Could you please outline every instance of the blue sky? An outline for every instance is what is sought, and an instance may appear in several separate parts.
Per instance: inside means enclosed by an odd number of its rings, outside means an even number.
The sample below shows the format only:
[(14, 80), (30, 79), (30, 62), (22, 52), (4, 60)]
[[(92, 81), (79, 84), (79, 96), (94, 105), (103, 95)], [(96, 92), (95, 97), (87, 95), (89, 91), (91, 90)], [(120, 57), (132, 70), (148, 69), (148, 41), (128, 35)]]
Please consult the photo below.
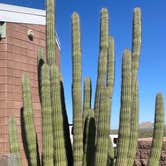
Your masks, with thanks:
[[(90, 1), (88, 0), (67, 0), (56, 0), (56, 30), (59, 36), (61, 44), (61, 69), (65, 84), (65, 92), (67, 108), (68, 108), (69, 121), (72, 122), (71, 89), (71, 77), (72, 73), (71, 62), (71, 16), (73, 11), (77, 11), (80, 15), (81, 24), (82, 50), (83, 72), (83, 79), (86, 76), (91, 76), (93, 87), (93, 99), (94, 97), (95, 85), (97, 73), (97, 62), (99, 50), (99, 13), (101, 8), (104, 7), (108, 8), (110, 17), (110, 34), (115, 38), (115, 54), (116, 58), (115, 69), (115, 85), (114, 90), (112, 111), (111, 126), (113, 128), (118, 128), (118, 124), (120, 105), (121, 70), (121, 61), (124, 48), (131, 48), (132, 20), (133, 8), (137, 6), (141, 7), (142, 13), (142, 46), (140, 62), (139, 79), (140, 113), (140, 122), (147, 121), (153, 121), (154, 117), (155, 96), (157, 92), (162, 92), (166, 99), (166, 45), (166, 22), (165, 20), (166, 12), (165, 8), (166, 4), (166, 0), (153, 0), (149, 1), (141, 0), (101, 0), (103, 1), (95, 0)], [(45, 8), (45, 0), (22, 0), (0, 0), (0, 3), (6, 3), (41, 9)]]

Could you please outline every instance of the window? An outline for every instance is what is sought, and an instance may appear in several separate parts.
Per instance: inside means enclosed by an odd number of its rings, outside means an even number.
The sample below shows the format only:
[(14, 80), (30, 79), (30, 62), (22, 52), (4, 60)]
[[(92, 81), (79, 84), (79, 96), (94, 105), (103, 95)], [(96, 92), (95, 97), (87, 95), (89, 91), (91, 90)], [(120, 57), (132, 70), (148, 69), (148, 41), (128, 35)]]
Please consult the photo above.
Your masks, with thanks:
[(6, 38), (6, 22), (0, 21), (0, 39)]

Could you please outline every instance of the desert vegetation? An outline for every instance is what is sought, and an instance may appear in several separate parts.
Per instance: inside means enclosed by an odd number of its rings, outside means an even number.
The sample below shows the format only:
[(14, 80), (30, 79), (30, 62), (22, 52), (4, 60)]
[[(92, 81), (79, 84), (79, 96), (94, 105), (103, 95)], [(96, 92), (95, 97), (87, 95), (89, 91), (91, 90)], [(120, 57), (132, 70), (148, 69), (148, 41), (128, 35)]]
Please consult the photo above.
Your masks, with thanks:
[[(94, 107), (91, 106), (91, 80), (89, 77), (85, 78), (84, 85), (83, 103), (82, 100), (82, 75), (80, 25), (80, 19), (78, 13), (74, 12), (71, 19), (72, 27), (72, 83), (71, 87), (72, 91), (73, 119), (73, 144), (71, 144), (65, 100), (62, 77), (60, 72), (55, 63), (55, 27), (54, 0), (46, 0), (46, 7), (47, 11), (46, 24), (46, 54), (44, 56), (39, 48), (39, 55), (38, 60), (39, 68), (38, 73), (40, 101), (41, 101), (42, 129), (42, 154), (38, 153), (35, 127), (33, 117), (33, 111), (31, 98), (30, 81), (27, 73), (23, 74), (22, 81), (23, 104), (24, 134), (27, 159), (30, 166), (37, 166), (41, 165), (46, 166), (105, 166), (132, 166), (134, 162), (136, 151), (138, 135), (139, 89), (139, 82), (137, 77), (141, 47), (142, 28), (141, 27), (141, 8), (135, 7), (133, 14), (133, 21), (132, 46), (131, 51), (128, 49), (124, 49), (122, 61), (121, 94), (120, 119), (118, 134), (118, 144), (115, 156), (112, 144), (109, 138), (112, 97), (114, 82), (114, 39), (109, 33), (109, 13), (106, 8), (102, 8), (100, 14), (100, 39), (98, 65), (98, 69)], [(153, 140), (150, 158), (148, 164), (150, 166), (158, 166), (161, 150), (163, 136), (164, 122), (164, 110), (163, 95), (159, 92), (156, 96), (155, 113), (155, 120), (153, 134)], [(19, 151), (15, 121), (12, 116), (9, 122), (10, 144), (10, 151), (17, 155), (19, 166), (21, 166), (21, 159)]]

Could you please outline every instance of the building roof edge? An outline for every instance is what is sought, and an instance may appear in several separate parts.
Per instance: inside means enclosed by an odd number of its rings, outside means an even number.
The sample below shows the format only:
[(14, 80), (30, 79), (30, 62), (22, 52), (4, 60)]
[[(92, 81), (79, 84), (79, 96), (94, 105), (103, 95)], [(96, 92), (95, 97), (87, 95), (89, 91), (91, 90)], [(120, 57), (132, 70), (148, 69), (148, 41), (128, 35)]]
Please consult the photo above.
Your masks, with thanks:
[[(26, 7), (19, 6), (13, 5), (8, 4), (0, 3), (0, 21), (8, 22), (23, 23), (32, 24), (41, 25), (45, 25), (46, 23), (46, 11), (44, 10), (37, 9)], [(56, 42), (60, 50), (60, 44), (57, 32), (56, 35)]]

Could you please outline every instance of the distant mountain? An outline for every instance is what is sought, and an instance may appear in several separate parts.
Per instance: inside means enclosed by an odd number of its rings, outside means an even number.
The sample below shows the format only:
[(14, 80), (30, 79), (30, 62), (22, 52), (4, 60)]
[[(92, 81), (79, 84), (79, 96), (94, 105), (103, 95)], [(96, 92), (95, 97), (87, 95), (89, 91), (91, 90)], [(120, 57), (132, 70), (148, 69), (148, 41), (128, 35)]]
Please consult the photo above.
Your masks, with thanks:
[[(148, 122), (143, 122), (139, 124), (139, 136), (137, 137), (142, 138), (152, 137), (153, 133), (153, 129), (154, 123), (147, 121)], [(111, 130), (110, 133), (111, 134), (118, 134), (118, 130), (116, 128), (115, 130)], [(166, 135), (166, 126), (165, 124), (164, 135), (165, 137)]]
[(152, 122), (146, 121), (148, 122), (143, 122), (140, 124), (139, 125), (140, 130), (141, 129), (145, 129), (150, 128), (148, 129), (153, 128), (153, 124), (154, 125)]

